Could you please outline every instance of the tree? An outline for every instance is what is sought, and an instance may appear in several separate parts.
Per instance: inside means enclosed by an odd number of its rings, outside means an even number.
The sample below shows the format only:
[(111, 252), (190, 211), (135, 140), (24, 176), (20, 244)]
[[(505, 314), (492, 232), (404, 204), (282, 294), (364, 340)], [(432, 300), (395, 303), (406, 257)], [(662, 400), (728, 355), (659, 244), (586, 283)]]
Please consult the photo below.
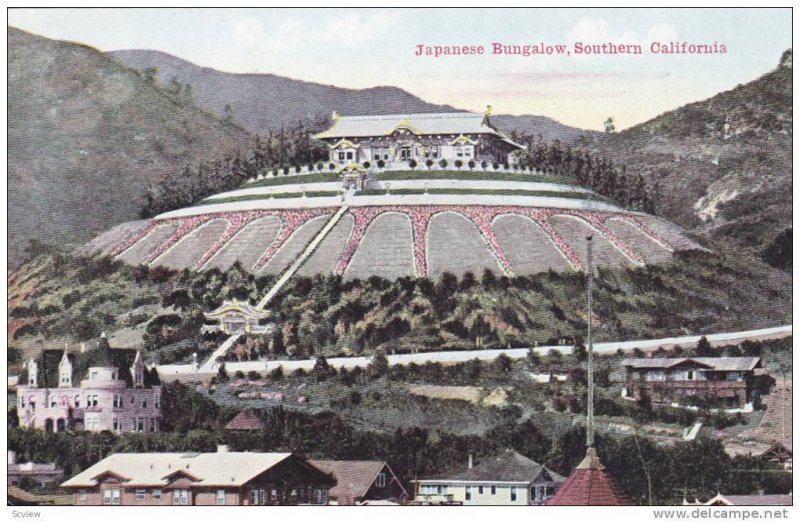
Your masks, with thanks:
[(224, 361), (219, 367), (217, 375), (217, 382), (224, 383), (229, 381), (229, 376), (226, 369)]
[(230, 104), (226, 104), (224, 108), (224, 118), (226, 122), (232, 123), (234, 120), (234, 111), (231, 105)]
[(379, 350), (373, 357), (367, 369), (368, 374), (373, 378), (379, 378), (389, 373), (389, 364), (388, 359), (383, 351)]
[(434, 163), (435, 162), (431, 159), (427, 159), (425, 162), (426, 167), (427, 165), (428, 170), (430, 170)]
[(443, 169), (447, 167), (448, 163), (448, 162), (446, 159), (442, 158), (439, 162), (439, 166)]
[(412, 170), (415, 169), (418, 165), (418, 164), (416, 160), (412, 158), (409, 162), (409, 166)]
[(457, 159), (456, 161), (455, 159), (454, 165), (459, 171), (463, 165), (463, 161), (459, 159)]
[(474, 160), (470, 159), (467, 164), (470, 170), (472, 170), (475, 168), (476, 164)]
[(496, 357), (492, 364), (494, 370), (497, 374), (502, 375), (508, 374), (512, 370), (513, 364), (511, 360), (506, 354), (502, 353)]
[(604, 127), (605, 133), (609, 134), (614, 132), (615, 131), (615, 127), (614, 122), (612, 117), (608, 117), (604, 122)]
[(707, 338), (704, 335), (698, 342), (696, 346), (695, 351), (696, 356), (701, 357), (711, 357), (716, 356), (717, 353), (715, 352)]
[(585, 361), (588, 357), (588, 352), (586, 347), (583, 343), (582, 339), (578, 338), (576, 340), (572, 350), (572, 353), (579, 362)]

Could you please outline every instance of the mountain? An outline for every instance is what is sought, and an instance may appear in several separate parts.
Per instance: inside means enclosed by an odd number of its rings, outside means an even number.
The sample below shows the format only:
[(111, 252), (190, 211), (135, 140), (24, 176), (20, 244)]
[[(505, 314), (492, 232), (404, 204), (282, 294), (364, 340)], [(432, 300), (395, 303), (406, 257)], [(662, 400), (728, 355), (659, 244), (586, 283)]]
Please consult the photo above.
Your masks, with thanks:
[(136, 71), (122, 65), (95, 49), (79, 44), (47, 39), (8, 27), (8, 113), (9, 265), (20, 263), (30, 239), (62, 245), (82, 243), (115, 224), (137, 218), (144, 201), (146, 185), (180, 171), (186, 163), (217, 158), (237, 148), (245, 149), (251, 137), (246, 131), (171, 95)]
[[(163, 52), (151, 50), (119, 50), (107, 54), (127, 66), (142, 70), (152, 67), (157, 68), (156, 76), (165, 86), (174, 80), (184, 85), (190, 84), (198, 106), (221, 117), (225, 115), (226, 105), (231, 107), (234, 121), (253, 133), (262, 134), (303, 121), (313, 121), (319, 118), (329, 118), (333, 110), (349, 115), (364, 114), (374, 115), (404, 113), (440, 112), (457, 110), (450, 106), (429, 103), (399, 88), (382, 86), (359, 90), (307, 82), (269, 74), (234, 74), (200, 66)], [(559, 139), (570, 143), (588, 131), (566, 126), (544, 116), (526, 115), (522, 116), (496, 115), (491, 120), (499, 129), (525, 131), (535, 135), (540, 133), (546, 139)]]
[(689, 104), (616, 134), (598, 136), (589, 146), (626, 166), (629, 172), (641, 172), (657, 195), (656, 213), (694, 231), (713, 238), (729, 240), (736, 244), (759, 252), (792, 224), (792, 50), (783, 53), (777, 68), (752, 81), (699, 102)]

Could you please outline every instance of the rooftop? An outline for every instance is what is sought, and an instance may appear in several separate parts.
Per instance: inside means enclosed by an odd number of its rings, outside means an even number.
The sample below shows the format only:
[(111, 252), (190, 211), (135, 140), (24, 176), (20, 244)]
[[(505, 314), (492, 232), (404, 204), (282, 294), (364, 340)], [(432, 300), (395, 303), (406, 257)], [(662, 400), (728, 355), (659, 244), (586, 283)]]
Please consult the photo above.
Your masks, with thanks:
[(586, 456), (570, 475), (564, 484), (560, 487), (552, 498), (548, 501), (546, 505), (571, 506), (618, 506), (629, 505), (633, 503), (601, 463), (593, 448), (588, 448)]
[(365, 496), (381, 471), (387, 464), (383, 461), (347, 461), (325, 460), (309, 460), (309, 462), (326, 474), (333, 474), (338, 484), (329, 491), (329, 497), (337, 499), (338, 504), (354, 504), (355, 500)]
[(752, 370), (758, 366), (760, 362), (760, 358), (756, 357), (684, 357), (682, 358), (630, 358), (622, 360), (622, 365), (626, 367), (648, 369), (667, 369), (688, 362), (707, 367), (708, 369), (718, 371), (748, 371)]
[(417, 135), (438, 135), (483, 134), (494, 135), (518, 148), (524, 148), (487, 124), (484, 114), (468, 112), (450, 112), (448, 113), (430, 113), (360, 116), (337, 116), (331, 128), (313, 136), (317, 139), (330, 139), (360, 137), (389, 136), (397, 129), (406, 129)]
[(472, 467), (450, 474), (438, 479), (439, 480), (479, 482), (501, 482), (524, 483), (534, 482), (540, 480), (552, 481), (558, 483), (565, 481), (564, 477), (548, 469), (542, 464), (536, 462), (512, 450), (509, 450), (495, 456), (484, 458)]
[(99, 476), (110, 472), (125, 479), (125, 486), (162, 486), (168, 484), (167, 477), (179, 471), (191, 475), (203, 486), (240, 486), (293, 455), (289, 453), (264, 453), (219, 451), (210, 453), (115, 453), (62, 484), (62, 487), (92, 487), (97, 484)]

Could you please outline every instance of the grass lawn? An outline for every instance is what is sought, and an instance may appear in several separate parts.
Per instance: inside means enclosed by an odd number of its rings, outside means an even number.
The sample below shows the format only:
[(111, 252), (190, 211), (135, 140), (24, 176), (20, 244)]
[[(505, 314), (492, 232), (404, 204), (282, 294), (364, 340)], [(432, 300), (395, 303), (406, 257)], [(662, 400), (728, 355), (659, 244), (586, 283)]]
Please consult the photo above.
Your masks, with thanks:
[[(447, 189), (428, 189), (427, 194), (451, 194), (474, 195), (494, 195), (517, 196), (532, 196), (555, 197), (567, 198), (585, 200), (608, 201), (607, 199), (597, 194), (578, 192), (539, 191), (535, 190), (494, 189), (461, 189), (449, 188)], [(421, 189), (393, 189), (391, 190), (363, 190), (356, 193), (355, 196), (376, 195), (402, 195), (425, 194), (427, 190)]]
[[(296, 192), (291, 192), (287, 193), (263, 194), (258, 194), (238, 196), (233, 196), (224, 198), (208, 199), (202, 200), (193, 206), (198, 206), (216, 204), (256, 200), (271, 199), (298, 198), (302, 197), (304, 193)], [(339, 195), (339, 192), (333, 191), (305, 191), (305, 197), (333, 197)]]
[[(494, 172), (461, 170), (431, 171), (423, 168), (418, 170), (378, 172), (374, 173), (376, 179), (384, 181), (425, 179), (436, 180), (446, 180), (450, 179), (471, 180), (516, 181), (523, 182), (543, 182), (569, 184), (575, 184), (566, 178), (557, 176), (536, 174), (522, 174), (507, 172)], [(327, 182), (335, 182), (340, 180), (340, 174), (333, 172), (324, 172), (311, 174), (285, 176), (281, 175), (244, 184), (241, 188), (249, 188), (265, 186), (276, 186), (294, 184), (305, 184)]]

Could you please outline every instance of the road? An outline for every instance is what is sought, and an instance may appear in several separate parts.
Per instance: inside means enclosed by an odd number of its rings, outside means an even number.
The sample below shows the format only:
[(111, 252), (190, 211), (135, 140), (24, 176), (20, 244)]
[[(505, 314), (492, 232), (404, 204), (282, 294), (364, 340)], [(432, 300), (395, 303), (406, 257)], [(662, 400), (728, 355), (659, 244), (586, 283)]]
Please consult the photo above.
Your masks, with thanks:
[[(514, 349), (495, 349), (429, 352), (391, 355), (387, 357), (390, 365), (400, 364), (404, 365), (412, 363), (423, 364), (427, 362), (454, 363), (475, 359), (484, 360), (492, 360), (502, 353), (512, 358), (524, 358), (528, 354), (529, 348), (518, 348)], [(648, 351), (663, 347), (667, 349), (677, 345), (686, 348), (696, 345), (702, 335), (688, 336), (641, 340), (596, 343), (593, 350), (599, 354), (613, 354), (620, 350), (629, 352), (636, 348)], [(713, 347), (739, 343), (746, 340), (764, 340), (788, 337), (792, 335), (792, 325), (746, 331), (710, 334), (705, 335)], [(291, 372), (301, 368), (307, 371), (312, 369), (315, 363), (314, 359), (307, 360), (285, 360), (234, 362), (226, 362), (226, 369), (229, 374), (239, 371), (246, 373), (250, 371), (268, 372), (280, 366), (284, 372)], [(218, 366), (204, 367), (197, 371), (192, 364), (157, 366), (160, 377), (166, 381), (174, 380), (195, 381), (207, 380), (217, 372)], [(339, 357), (327, 359), (328, 364), (337, 368), (345, 367), (351, 369), (357, 366), (364, 368), (370, 363), (371, 357)], [(543, 356), (552, 349), (565, 353), (571, 352), (572, 345), (540, 346), (533, 349)]]

